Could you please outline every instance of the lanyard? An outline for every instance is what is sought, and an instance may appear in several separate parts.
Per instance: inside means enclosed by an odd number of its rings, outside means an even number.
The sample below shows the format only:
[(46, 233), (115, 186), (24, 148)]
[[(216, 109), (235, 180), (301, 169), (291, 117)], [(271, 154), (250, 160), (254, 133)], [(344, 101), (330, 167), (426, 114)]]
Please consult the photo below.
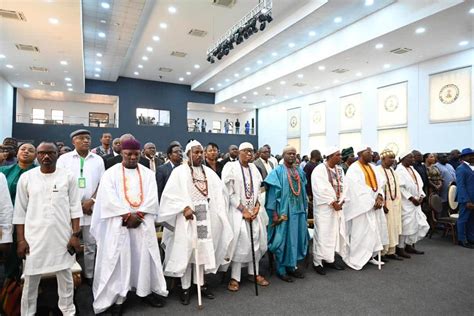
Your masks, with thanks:
[(83, 170), (85, 159), (86, 158), (80, 157), (80, 177), (83, 178)]

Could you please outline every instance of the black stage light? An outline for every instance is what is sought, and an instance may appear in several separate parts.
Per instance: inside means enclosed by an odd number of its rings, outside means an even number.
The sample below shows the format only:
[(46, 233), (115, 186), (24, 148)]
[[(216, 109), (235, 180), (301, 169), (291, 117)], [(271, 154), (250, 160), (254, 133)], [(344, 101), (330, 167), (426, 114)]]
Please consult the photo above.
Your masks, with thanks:
[(212, 54), (214, 57), (217, 56), (218, 52), (216, 48), (215, 50), (213, 50)]
[(266, 26), (266, 22), (264, 21), (260, 23), (260, 28), (259, 26), (260, 31), (263, 31), (264, 30)]
[(234, 47), (232, 41), (229, 41), (228, 44), (228, 46), (230, 50), (234, 49)]
[(260, 14), (258, 17), (258, 21), (261, 23), (266, 21), (266, 15), (264, 14)]
[(272, 17), (269, 12), (266, 16), (266, 20), (269, 24), (270, 23), (274, 20), (273, 19)]
[(229, 54), (229, 50), (230, 51), (228, 46), (226, 46), (223, 51), (224, 55), (228, 56), (227, 55)]

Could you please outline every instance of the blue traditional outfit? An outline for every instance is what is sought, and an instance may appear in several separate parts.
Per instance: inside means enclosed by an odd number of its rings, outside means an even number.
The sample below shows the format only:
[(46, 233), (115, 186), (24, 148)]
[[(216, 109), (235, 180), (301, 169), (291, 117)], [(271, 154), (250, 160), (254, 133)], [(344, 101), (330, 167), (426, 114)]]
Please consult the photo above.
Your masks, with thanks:
[[(268, 236), (268, 250), (274, 254), (277, 266), (277, 272), (279, 276), (287, 274), (286, 268), (290, 271), (294, 271), (297, 265), (297, 261), (305, 258), (307, 252), (309, 237), (307, 226), (307, 205), (305, 183), (306, 185), (306, 179), (303, 172), (300, 167), (290, 169), (284, 165), (279, 165), (267, 176), (264, 182), (267, 187), (266, 202), (266, 209), (269, 217)], [(286, 215), (287, 219), (275, 226), (273, 225), (273, 213), (276, 212), (279, 218)]]

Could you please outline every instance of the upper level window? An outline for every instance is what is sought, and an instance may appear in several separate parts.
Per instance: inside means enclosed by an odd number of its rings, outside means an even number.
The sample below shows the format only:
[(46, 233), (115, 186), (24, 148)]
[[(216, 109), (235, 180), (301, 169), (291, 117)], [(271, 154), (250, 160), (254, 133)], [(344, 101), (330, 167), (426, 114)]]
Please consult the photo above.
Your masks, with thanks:
[(32, 112), (32, 120), (33, 124), (44, 124), (45, 122), (45, 110), (43, 109), (33, 109)]
[(137, 124), (140, 125), (145, 125), (152, 126), (152, 125), (170, 127), (170, 111), (166, 110), (162, 110), (142, 108), (136, 108)]
[(63, 124), (64, 116), (64, 112), (61, 110), (52, 110), (51, 113), (51, 117), (54, 122), (54, 123), (59, 124)]

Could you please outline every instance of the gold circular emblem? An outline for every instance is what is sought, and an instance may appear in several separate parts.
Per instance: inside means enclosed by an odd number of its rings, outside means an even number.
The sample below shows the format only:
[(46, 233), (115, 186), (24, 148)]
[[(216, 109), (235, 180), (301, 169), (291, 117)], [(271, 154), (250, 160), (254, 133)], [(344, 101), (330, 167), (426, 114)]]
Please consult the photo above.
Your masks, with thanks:
[(297, 118), (295, 117), (297, 116), (292, 116), (290, 119), (290, 125), (293, 129), (294, 128), (297, 126), (298, 122)]
[(398, 145), (396, 143), (392, 142), (391, 142), (387, 144), (385, 148), (390, 149), (395, 155), (396, 156), (397, 156), (400, 150)]
[(455, 102), (459, 96), (459, 88), (454, 84), (449, 84), (442, 87), (439, 93), (439, 97), (440, 101), (444, 104), (451, 104)]
[(356, 110), (354, 104), (350, 103), (351, 104), (347, 104), (345, 108), (345, 115), (347, 118), (351, 118), (354, 117)]
[(399, 102), (398, 97), (394, 95), (389, 95), (391, 96), (387, 97), (384, 103), (384, 107), (387, 112), (393, 112), (398, 108)]
[(317, 124), (321, 122), (322, 117), (321, 116), (321, 112), (319, 111), (315, 111), (313, 115), (313, 123)]

